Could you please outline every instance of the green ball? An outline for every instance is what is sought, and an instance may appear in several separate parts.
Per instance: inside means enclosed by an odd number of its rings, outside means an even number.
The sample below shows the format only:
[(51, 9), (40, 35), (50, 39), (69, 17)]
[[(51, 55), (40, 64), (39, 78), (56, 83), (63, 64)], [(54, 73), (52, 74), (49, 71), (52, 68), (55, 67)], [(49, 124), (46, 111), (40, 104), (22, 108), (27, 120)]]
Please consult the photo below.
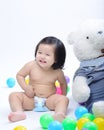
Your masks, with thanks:
[(54, 120), (52, 116), (49, 114), (45, 114), (41, 116), (40, 119), (40, 123), (42, 127), (42, 128), (47, 129), (49, 124)]
[(70, 86), (67, 86), (67, 94), (70, 90)]
[(87, 118), (91, 121), (92, 121), (96, 118), (95, 117), (94, 115), (90, 113), (87, 113), (82, 116), (83, 117)]
[(98, 130), (98, 129), (97, 125), (93, 122), (88, 122), (84, 124), (82, 128), (82, 130), (86, 129), (91, 130)]
[(62, 124), (64, 128), (64, 130), (75, 130), (77, 125), (77, 121), (75, 119), (68, 117), (66, 118), (62, 121)]

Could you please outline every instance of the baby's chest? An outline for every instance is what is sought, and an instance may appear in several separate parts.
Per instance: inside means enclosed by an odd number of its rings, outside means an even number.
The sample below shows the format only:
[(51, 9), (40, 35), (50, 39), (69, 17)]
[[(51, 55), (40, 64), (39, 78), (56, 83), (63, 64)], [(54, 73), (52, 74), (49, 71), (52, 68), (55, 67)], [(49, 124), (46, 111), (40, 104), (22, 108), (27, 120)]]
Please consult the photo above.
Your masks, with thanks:
[(30, 79), (35, 82), (48, 83), (52, 83), (56, 81), (57, 77), (55, 73), (50, 73), (38, 71), (36, 72), (37, 71), (32, 71), (30, 74)]

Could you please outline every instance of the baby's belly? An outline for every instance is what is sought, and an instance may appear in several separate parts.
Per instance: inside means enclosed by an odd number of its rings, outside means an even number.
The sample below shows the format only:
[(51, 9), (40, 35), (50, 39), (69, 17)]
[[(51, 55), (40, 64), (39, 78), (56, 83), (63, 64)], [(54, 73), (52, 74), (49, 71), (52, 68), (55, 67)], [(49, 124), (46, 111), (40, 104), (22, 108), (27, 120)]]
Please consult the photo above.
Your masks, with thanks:
[(56, 93), (56, 88), (54, 86), (44, 85), (36, 85), (32, 88), (34, 88), (34, 92), (36, 96), (41, 97), (47, 97), (51, 95)]

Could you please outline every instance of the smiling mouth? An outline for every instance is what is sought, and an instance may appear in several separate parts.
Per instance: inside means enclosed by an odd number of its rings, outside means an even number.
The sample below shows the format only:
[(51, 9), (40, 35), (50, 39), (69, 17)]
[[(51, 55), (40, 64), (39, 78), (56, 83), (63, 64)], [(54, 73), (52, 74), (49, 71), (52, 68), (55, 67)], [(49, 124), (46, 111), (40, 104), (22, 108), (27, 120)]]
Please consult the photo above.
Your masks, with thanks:
[(46, 61), (41, 60), (38, 62), (42, 63), (46, 63)]

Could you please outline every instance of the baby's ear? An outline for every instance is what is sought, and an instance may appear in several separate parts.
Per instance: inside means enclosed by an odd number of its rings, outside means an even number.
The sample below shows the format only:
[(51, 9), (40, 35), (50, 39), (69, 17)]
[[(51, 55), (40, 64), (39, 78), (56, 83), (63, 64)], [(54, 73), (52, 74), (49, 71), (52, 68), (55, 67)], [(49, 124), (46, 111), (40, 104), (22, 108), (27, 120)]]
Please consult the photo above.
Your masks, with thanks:
[(74, 32), (70, 32), (67, 38), (68, 45), (69, 44), (71, 45), (74, 44), (75, 35)]

